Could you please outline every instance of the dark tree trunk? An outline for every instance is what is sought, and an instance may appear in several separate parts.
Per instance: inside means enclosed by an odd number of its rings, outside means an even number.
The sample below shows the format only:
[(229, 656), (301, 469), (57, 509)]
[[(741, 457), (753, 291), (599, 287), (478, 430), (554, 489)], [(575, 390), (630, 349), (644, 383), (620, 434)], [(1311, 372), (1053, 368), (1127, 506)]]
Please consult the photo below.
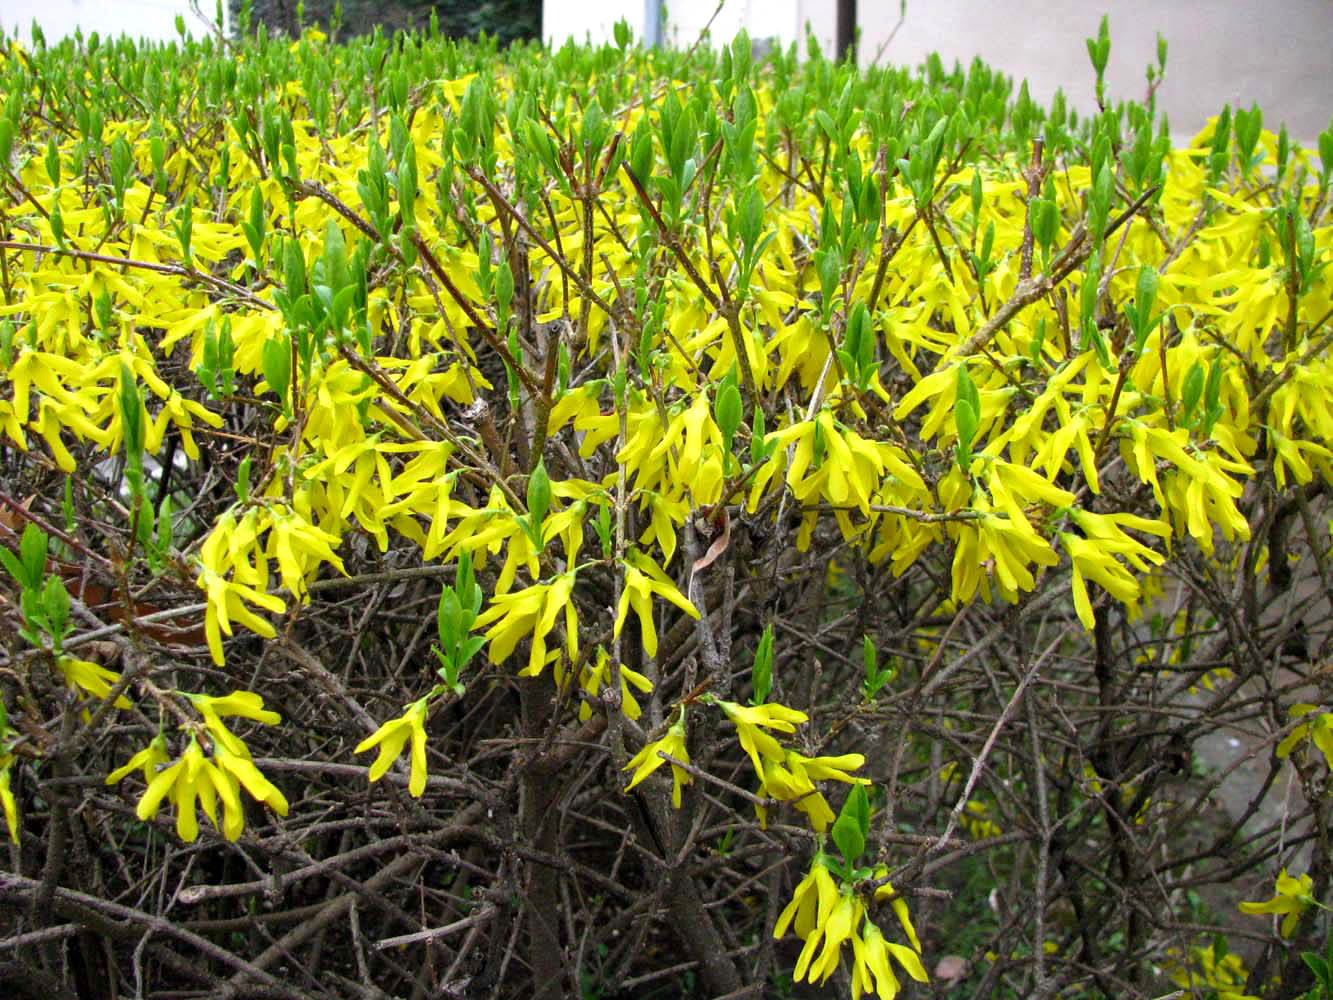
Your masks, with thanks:
[(856, 61), (857, 0), (837, 0), (835, 39), (835, 49), (839, 60)]

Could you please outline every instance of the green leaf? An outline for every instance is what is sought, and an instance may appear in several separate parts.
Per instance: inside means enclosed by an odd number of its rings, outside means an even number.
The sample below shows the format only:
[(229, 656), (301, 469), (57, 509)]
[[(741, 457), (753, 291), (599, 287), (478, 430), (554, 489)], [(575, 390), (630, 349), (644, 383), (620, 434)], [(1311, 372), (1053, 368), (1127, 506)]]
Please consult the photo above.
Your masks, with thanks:
[(70, 598), (60, 577), (53, 575), (47, 579), (42, 595), (41, 601), (50, 630), (50, 634), (54, 647), (58, 652), (69, 629), (69, 618)]
[(247, 238), (255, 257), (256, 263), (259, 263), (266, 226), (266, 210), (264, 200), (260, 189), (257, 185), (252, 191), (247, 233)]
[(755, 652), (752, 670), (753, 704), (758, 705), (766, 702), (772, 688), (773, 642), (773, 626), (770, 622), (765, 628)]
[(608, 130), (604, 113), (599, 100), (593, 99), (589, 103), (581, 125), (580, 136), (583, 154), (587, 162), (596, 159), (600, 152)]
[(34, 523), (28, 521), (20, 543), (20, 554), (25, 575), (21, 581), (26, 589), (35, 590), (39, 588), (45, 573), (49, 544), (48, 535)]
[(400, 212), (404, 223), (411, 223), (415, 221), (415, 206), (417, 191), (417, 170), (414, 144), (409, 140), (404, 147), (402, 156), (399, 162), (397, 177), (397, 189)]
[(1086, 39), (1086, 44), (1089, 57), (1097, 74), (1100, 78), (1105, 70), (1109, 55), (1110, 45), (1107, 15), (1103, 15), (1099, 28), (1097, 39)]
[(45, 161), (46, 171), (52, 186), (59, 186), (61, 178), (61, 158), (54, 134), (49, 138)]
[(1312, 971), (1320, 984), (1327, 988), (1330, 984), (1328, 964), (1325, 959), (1312, 952), (1302, 952), (1301, 957)]
[(832, 829), (832, 837), (848, 868), (853, 868), (865, 850), (867, 836), (869, 829), (870, 813), (868, 797), (863, 784), (856, 784), (852, 788)]
[(459, 647), (459, 651), (456, 659), (459, 670), (465, 667), (477, 653), (486, 643), (486, 637), (478, 635), (470, 638)]
[(642, 116), (633, 136), (629, 161), (629, 167), (634, 176), (641, 182), (646, 182), (652, 172), (654, 153), (652, 133), (647, 116)]
[(173, 524), (172, 517), (173, 509), (171, 497), (169, 493), (163, 497), (157, 514), (158, 524), (154, 547), (160, 560), (164, 561), (171, 548), (173, 541)]
[(729, 451), (741, 421), (743, 409), (741, 395), (734, 379), (724, 383), (718, 391), (714, 406), (717, 424), (723, 435)]
[(542, 548), (541, 537), (541, 528), (550, 505), (551, 493), (550, 479), (545, 469), (544, 459), (540, 459), (528, 478), (526, 498), (533, 540), (538, 549)]
[(824, 308), (826, 316), (832, 305), (832, 300), (841, 272), (842, 267), (840, 255), (837, 249), (821, 249), (815, 253), (815, 263), (820, 282)]
[(683, 178), (686, 161), (694, 148), (697, 137), (697, 128), (693, 108), (688, 106), (676, 124), (671, 137), (671, 144), (668, 153), (673, 177)]
[(960, 466), (966, 467), (970, 464), (971, 448), (979, 423), (979, 416), (976, 410), (968, 400), (959, 398), (955, 405), (955, 420), (957, 435), (957, 451)]
[(133, 461), (142, 456), (145, 438), (143, 413), (144, 405), (137, 381), (126, 364), (122, 362), (117, 400), (122, 422), (124, 441), (127, 456)]
[(626, 20), (622, 17), (614, 24), (613, 29), (614, 39), (617, 46), (622, 50), (626, 49), (632, 39), (632, 32)]
[(771, 448), (765, 446), (766, 428), (766, 421), (762, 407), (755, 406), (751, 436), (751, 462), (757, 465), (766, 459), (776, 447), (776, 441)]
[(611, 532), (610, 507), (604, 504), (599, 506), (598, 515), (594, 525), (604, 558), (609, 558), (613, 551)]
[(508, 316), (514, 292), (514, 277), (507, 259), (502, 259), (495, 273), (494, 291), (501, 314)]
[(25, 591), (31, 589), (27, 580), (26, 571), (21, 562), (6, 548), (0, 545), (0, 562), (5, 568), (13, 579), (20, 584), (21, 589)]
[(1156, 268), (1146, 265), (1140, 269), (1136, 285), (1136, 294), (1135, 301), (1141, 316), (1145, 321), (1151, 313), (1156, 299), (1158, 281), (1158, 274)]
[(864, 387), (868, 382), (874, 360), (875, 346), (875, 337), (868, 308), (864, 302), (858, 301), (853, 307), (848, 319), (844, 343), (846, 352), (855, 362), (860, 384)]
[(1205, 385), (1205, 377), (1203, 368), (1200, 362), (1195, 361), (1187, 374), (1183, 384), (1181, 399), (1182, 415), (1182, 423), (1188, 425), (1192, 423), (1194, 412), (1202, 397)]
[(1058, 209), (1054, 201), (1044, 198), (1034, 198), (1030, 206), (1032, 232), (1035, 242), (1045, 252), (1049, 252), (1055, 241), (1058, 231), (1060, 218)]
[(285, 290), (290, 301), (294, 302), (307, 291), (307, 279), (304, 255), (298, 242), (294, 237), (284, 241), (283, 254), (283, 266)]
[(138, 506), (133, 514), (134, 534), (140, 550), (150, 557), (150, 564), (154, 555), (153, 538), (153, 510), (146, 496)]
[(216, 377), (218, 364), (218, 344), (214, 320), (210, 318), (206, 325), (202, 359), (197, 372), (199, 379), (208, 391), (211, 397), (217, 398), (218, 390)]
[(437, 632), (441, 646), (446, 652), (455, 649), (462, 634), (461, 630), (462, 608), (458, 596), (452, 588), (446, 587), (442, 589), (437, 609)]
[(1137, 281), (1135, 301), (1132, 308), (1126, 307), (1126, 313), (1129, 317), (1135, 336), (1136, 353), (1141, 353), (1152, 330), (1160, 319), (1160, 315), (1154, 319), (1152, 314), (1155, 303), (1158, 281), (1158, 276), (1155, 268), (1146, 265), (1141, 268)]
[(969, 373), (965, 364), (960, 364), (958, 369), (957, 384), (957, 398), (970, 404), (973, 414), (979, 419), (981, 408), (979, 393)]
[(182, 256), (186, 267), (192, 267), (192, 251), (191, 246), (192, 238), (194, 197), (193, 193), (186, 197), (177, 214), (177, 218), (173, 225), (181, 247)]
[(764, 197), (753, 185), (746, 192), (740, 210), (739, 230), (742, 242), (748, 251), (752, 254), (762, 230), (764, 213)]
[(988, 221), (982, 240), (978, 263), (978, 270), (980, 278), (984, 279), (994, 268), (992, 257), (995, 235), (995, 229), (994, 220)]
[(269, 386), (281, 402), (284, 412), (290, 412), (290, 402), (288, 391), (290, 387), (292, 374), (291, 341), (286, 335), (280, 334), (265, 341), (262, 352), (262, 369)]

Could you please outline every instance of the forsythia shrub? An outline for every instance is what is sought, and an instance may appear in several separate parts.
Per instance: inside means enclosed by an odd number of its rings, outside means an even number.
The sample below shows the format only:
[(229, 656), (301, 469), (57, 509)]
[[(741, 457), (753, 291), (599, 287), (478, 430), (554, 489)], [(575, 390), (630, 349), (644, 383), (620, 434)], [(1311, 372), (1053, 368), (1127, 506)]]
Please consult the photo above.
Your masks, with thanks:
[[(619, 46), (499, 52), (429, 36), (269, 39), (4, 44), (0, 158), (0, 557), (8, 571), (0, 784), (15, 873), (0, 881), (15, 936), (88, 926), (115, 943), (96, 959), (108, 979), (297, 995), (733, 994), (776, 973), (887, 998), (928, 979), (925, 953), (969, 947), (978, 990), (1148, 995), (1155, 961), (1185, 982), (1179, 900), (1200, 862), (1171, 834), (1203, 814), (1174, 755), (1242, 718), (1316, 789), (1327, 715), (1275, 674), (1302, 609), (1267, 618), (1306, 552), (1329, 587), (1326, 491), (1333, 478), (1328, 198), (1333, 130), (1312, 156), (1252, 111), (1225, 111), (1183, 146), (1149, 102), (1045, 112), (987, 68), (861, 71), (790, 51), (754, 63), (749, 40), (677, 54)], [(973, 899), (957, 874), (981, 862), (1004, 898)], [(60, 982), (76, 973), (52, 947), (20, 963)], [(1225, 878), (1272, 870), (1256, 839)], [(1308, 895), (1327, 891), (1327, 823), (1309, 834), (1323, 866)], [(1090, 40), (1100, 97), (1109, 39)], [(300, 955), (302, 983), (275, 973)]]

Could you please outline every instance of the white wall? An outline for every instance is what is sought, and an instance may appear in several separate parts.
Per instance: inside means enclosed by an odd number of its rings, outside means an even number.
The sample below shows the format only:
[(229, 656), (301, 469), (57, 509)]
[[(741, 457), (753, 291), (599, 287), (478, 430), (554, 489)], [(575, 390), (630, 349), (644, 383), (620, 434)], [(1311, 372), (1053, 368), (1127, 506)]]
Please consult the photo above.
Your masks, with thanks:
[[(183, 16), (189, 33), (198, 39), (209, 30), (190, 10), (188, 0), (0, 0), (0, 23), (8, 36), (14, 36), (16, 27), (19, 39), (26, 44), (30, 38), (30, 26), (35, 18), (49, 43), (53, 44), (79, 27), (86, 38), (93, 30), (103, 37), (117, 37), (123, 34), (159, 41), (170, 41), (178, 38), (174, 23), (177, 13)], [(206, 16), (212, 17), (215, 9), (214, 0), (202, 0), (200, 7)]]
[[(956, 59), (966, 66), (975, 55), (1019, 81), (1026, 78), (1033, 98), (1047, 105), (1059, 86), (1080, 112), (1095, 110), (1093, 76), (1083, 39), (1095, 35), (1103, 11), (1109, 15), (1112, 45), (1107, 88), (1111, 99), (1145, 98), (1145, 68), (1154, 61), (1159, 30), (1170, 43), (1166, 77), (1158, 92), (1158, 104), (1169, 115), (1175, 140), (1183, 144), (1224, 104), (1262, 106), (1268, 127), (1286, 121), (1295, 139), (1310, 147), (1333, 113), (1333, 69), (1329, 68), (1333, 31), (1333, 0), (1102, 0), (907, 0), (905, 21), (882, 51), (899, 19), (900, 0), (857, 0), (862, 64), (881, 53), (883, 61), (919, 66), (931, 51), (938, 51), (949, 68)], [(711, 28), (714, 41), (728, 41), (743, 24), (754, 38), (777, 36), (784, 45), (796, 39), (804, 47), (804, 26), (808, 21), (827, 54), (833, 50), (836, 0), (728, 0)], [(611, 23), (624, 15), (642, 38), (644, 0), (545, 0), (543, 35), (556, 45), (590, 31), (594, 42), (610, 38)], [(668, 0), (667, 40), (679, 46), (690, 46), (717, 6), (716, 0)]]
[(544, 41), (552, 48), (558, 49), (571, 37), (577, 44), (589, 39), (594, 45), (613, 40), (613, 25), (622, 18), (628, 23), (636, 40), (641, 40), (645, 34), (645, 0), (606, 0), (602, 2), (572, 2), (568, 0), (544, 0), (542, 32)]
[[(833, 49), (835, 0), (727, 0), (715, 18), (717, 0), (666, 0), (665, 41), (676, 47), (689, 48), (711, 20), (710, 38), (713, 44), (727, 43), (744, 27), (754, 39), (775, 37), (784, 47), (794, 42), (804, 43), (806, 22), (810, 24), (826, 50)], [(637, 40), (647, 37), (647, 7), (655, 0), (543, 0), (543, 40), (557, 48), (572, 36), (577, 42), (589, 37), (595, 44), (611, 40), (613, 23), (623, 17), (630, 25)]]
[[(1026, 77), (1033, 99), (1046, 105), (1059, 86), (1081, 111), (1095, 110), (1094, 77), (1083, 40), (1096, 34), (1103, 11), (1108, 15), (1112, 45), (1107, 81), (1109, 98), (1143, 100), (1146, 92), (1145, 68), (1154, 60), (1159, 30), (1169, 43), (1166, 79), (1158, 91), (1159, 106), (1169, 114), (1174, 140), (1181, 145), (1226, 103), (1247, 107), (1256, 101), (1265, 112), (1265, 126), (1275, 128), (1285, 119), (1295, 139), (1309, 147), (1333, 114), (1333, 69), (1329, 68), (1333, 38), (1333, 3), (1328, 0), (1271, 0), (1266, 4), (1237, 0), (1041, 0), (908, 0), (905, 23), (883, 53), (884, 62), (920, 65), (931, 51), (938, 51), (949, 68), (957, 58), (965, 67), (975, 55), (1019, 81)], [(859, 56), (870, 61), (898, 21), (898, 0), (859, 0), (858, 11), (862, 34)]]

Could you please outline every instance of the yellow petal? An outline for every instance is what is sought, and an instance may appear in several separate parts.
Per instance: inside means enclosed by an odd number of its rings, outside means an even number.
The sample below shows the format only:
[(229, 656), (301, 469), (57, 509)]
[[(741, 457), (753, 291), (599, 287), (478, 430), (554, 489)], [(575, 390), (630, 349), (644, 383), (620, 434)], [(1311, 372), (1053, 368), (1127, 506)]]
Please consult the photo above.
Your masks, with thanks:
[(174, 785), (184, 766), (181, 760), (155, 775), (136, 807), (136, 814), (141, 821), (146, 821), (158, 813), (162, 801)]

